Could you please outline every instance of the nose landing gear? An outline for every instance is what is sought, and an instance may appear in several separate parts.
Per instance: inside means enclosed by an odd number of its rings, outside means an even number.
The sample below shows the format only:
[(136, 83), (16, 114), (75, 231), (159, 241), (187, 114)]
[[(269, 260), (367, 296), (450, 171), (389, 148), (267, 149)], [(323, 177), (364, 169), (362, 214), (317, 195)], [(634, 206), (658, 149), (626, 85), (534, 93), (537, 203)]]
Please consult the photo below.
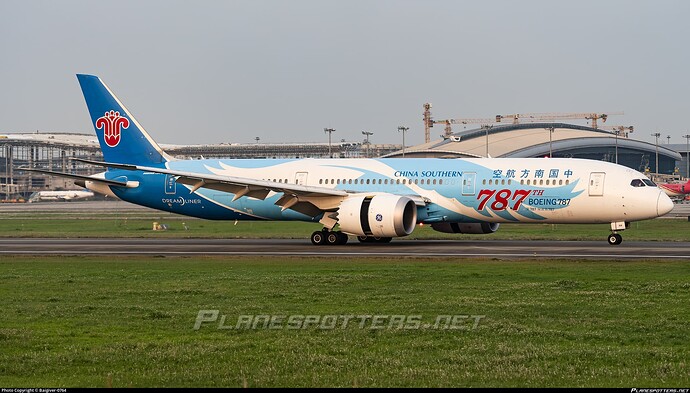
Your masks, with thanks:
[(622, 236), (620, 234), (616, 233), (613, 233), (609, 235), (607, 240), (610, 245), (617, 245), (621, 244), (622, 240)]
[(611, 222), (611, 229), (612, 233), (608, 237), (608, 243), (611, 245), (617, 245), (621, 244), (622, 240), (622, 236), (617, 231), (623, 231), (629, 227), (629, 222)]

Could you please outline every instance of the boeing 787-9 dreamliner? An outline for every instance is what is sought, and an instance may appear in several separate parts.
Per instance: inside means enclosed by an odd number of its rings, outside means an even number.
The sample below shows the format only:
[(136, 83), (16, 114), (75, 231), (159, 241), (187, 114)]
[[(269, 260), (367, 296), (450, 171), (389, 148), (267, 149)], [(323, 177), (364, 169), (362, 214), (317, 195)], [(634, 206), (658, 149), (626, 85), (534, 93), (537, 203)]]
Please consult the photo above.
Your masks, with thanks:
[(443, 159), (421, 158), (293, 159), (212, 159), (190, 160), (175, 159), (164, 152), (102, 80), (96, 76), (79, 74), (78, 78), (103, 154), (104, 162), (81, 160), (86, 163), (105, 167), (104, 172), (89, 176), (60, 173), (38, 168), (32, 170), (75, 179), (92, 191), (114, 196), (122, 200), (160, 210), (212, 220), (263, 220), (319, 222), (322, 228), (311, 235), (311, 242), (316, 245), (347, 243), (348, 235), (355, 236), (362, 242), (388, 242), (393, 238), (410, 235), (418, 224), (428, 224), (437, 231), (449, 233), (488, 234), (496, 231), (501, 223), (610, 223), (609, 244), (621, 244), (622, 238), (619, 232), (627, 228), (630, 222), (655, 218), (670, 212), (674, 205), (667, 195), (642, 173), (620, 165), (596, 160), (549, 158), (501, 158)]

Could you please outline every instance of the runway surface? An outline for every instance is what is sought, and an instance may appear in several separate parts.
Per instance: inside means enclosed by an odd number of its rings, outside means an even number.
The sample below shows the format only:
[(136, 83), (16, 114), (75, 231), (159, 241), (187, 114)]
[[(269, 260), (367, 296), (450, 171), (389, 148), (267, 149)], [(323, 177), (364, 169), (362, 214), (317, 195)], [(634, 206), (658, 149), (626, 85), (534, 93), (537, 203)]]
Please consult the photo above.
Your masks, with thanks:
[(509, 259), (523, 258), (574, 259), (592, 259), (599, 260), (622, 259), (690, 259), (690, 242), (624, 242), (617, 246), (611, 246), (605, 241), (485, 241), (395, 240), (388, 244), (363, 244), (352, 239), (347, 245), (335, 246), (313, 246), (309, 240), (259, 239), (117, 239), (110, 238), (94, 239), (22, 239), (0, 239), (0, 255), (92, 255), (115, 256), (133, 255), (156, 256), (231, 256), (235, 255), (252, 256), (295, 256), (362, 257), (461, 257)]

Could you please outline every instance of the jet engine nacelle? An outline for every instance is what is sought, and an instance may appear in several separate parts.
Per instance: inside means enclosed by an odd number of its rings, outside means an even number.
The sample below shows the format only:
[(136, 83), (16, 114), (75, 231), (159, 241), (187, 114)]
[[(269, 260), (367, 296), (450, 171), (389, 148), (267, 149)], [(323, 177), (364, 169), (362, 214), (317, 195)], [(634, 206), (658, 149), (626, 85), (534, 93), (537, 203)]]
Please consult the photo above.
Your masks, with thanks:
[(432, 228), (437, 231), (447, 233), (479, 234), (487, 234), (496, 232), (499, 227), (499, 223), (450, 223), (445, 222), (441, 223), (435, 223), (431, 224)]
[(417, 208), (415, 202), (407, 197), (390, 194), (377, 194), (375, 195), (357, 195), (349, 197), (341, 203), (338, 212), (338, 222), (342, 232), (358, 236), (389, 237), (398, 237), (410, 235), (415, 227), (417, 219)]

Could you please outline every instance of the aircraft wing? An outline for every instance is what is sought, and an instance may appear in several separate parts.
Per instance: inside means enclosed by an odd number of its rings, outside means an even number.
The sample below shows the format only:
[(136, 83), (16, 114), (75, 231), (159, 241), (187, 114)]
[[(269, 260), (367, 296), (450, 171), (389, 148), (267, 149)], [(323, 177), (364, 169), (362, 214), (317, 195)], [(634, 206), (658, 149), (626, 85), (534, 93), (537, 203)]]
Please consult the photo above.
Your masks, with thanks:
[(127, 170), (136, 170), (153, 173), (165, 174), (177, 177), (176, 182), (187, 185), (192, 186), (190, 193), (194, 193), (198, 188), (207, 188), (235, 194), (233, 201), (245, 196), (264, 200), (271, 191), (284, 194), (275, 204), (279, 206), (284, 210), (288, 208), (311, 216), (315, 216), (325, 211), (335, 211), (345, 197), (351, 194), (346, 191), (322, 187), (308, 186), (240, 177), (209, 174), (135, 165), (110, 163), (79, 159), (74, 159), (81, 162), (112, 168)]
[[(74, 159), (77, 161), (105, 167), (127, 170), (136, 170), (153, 173), (165, 174), (177, 177), (176, 182), (187, 185), (192, 186), (190, 193), (194, 193), (198, 188), (207, 188), (235, 194), (233, 201), (245, 196), (264, 200), (271, 191), (284, 195), (274, 203), (284, 209), (291, 209), (311, 216), (315, 216), (323, 212), (336, 211), (343, 199), (349, 196), (351, 192), (322, 187), (308, 186), (240, 177), (209, 174), (127, 164), (110, 163), (80, 159)], [(424, 206), (427, 200), (418, 195), (405, 195), (410, 198), (419, 206)]]

